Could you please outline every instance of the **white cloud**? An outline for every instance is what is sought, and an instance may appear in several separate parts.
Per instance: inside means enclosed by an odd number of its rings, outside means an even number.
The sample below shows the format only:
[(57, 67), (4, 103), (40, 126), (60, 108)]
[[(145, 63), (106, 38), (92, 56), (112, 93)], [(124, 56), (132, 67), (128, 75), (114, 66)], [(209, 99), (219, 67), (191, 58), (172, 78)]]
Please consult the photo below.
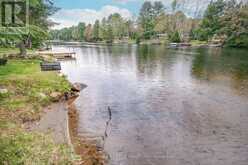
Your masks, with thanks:
[(65, 27), (69, 27), (75, 25), (76, 25), (80, 22), (90, 23), (93, 24), (97, 19), (100, 20), (104, 18), (104, 17), (108, 17), (109, 15), (114, 13), (118, 13), (123, 17), (127, 19), (130, 18), (132, 18), (132, 15), (130, 11), (126, 9), (108, 5), (107, 6), (103, 6), (99, 11), (91, 9), (62, 9), (59, 11), (54, 15), (50, 18), (55, 22), (60, 24), (54, 27), (54, 29), (60, 29)]
[[(177, 0), (178, 6), (177, 5), (177, 10), (181, 10), (181, 11), (185, 12), (186, 15), (193, 17), (197, 17), (201, 15), (202, 15), (205, 10), (207, 6), (211, 0)], [(167, 12), (170, 12), (172, 10), (171, 5), (174, 0), (148, 0), (152, 2), (157, 1), (162, 1), (165, 6)], [(113, 0), (116, 2), (125, 4), (129, 2), (136, 1), (138, 1), (143, 2), (147, 0)]]

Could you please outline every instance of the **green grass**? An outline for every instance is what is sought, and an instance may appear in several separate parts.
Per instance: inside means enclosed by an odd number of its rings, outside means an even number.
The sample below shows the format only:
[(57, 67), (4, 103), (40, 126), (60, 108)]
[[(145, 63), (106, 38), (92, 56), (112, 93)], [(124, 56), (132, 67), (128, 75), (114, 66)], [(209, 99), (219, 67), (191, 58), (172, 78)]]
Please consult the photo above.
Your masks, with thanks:
[(0, 54), (4, 54), (13, 53), (17, 53), (18, 52), (18, 48), (0, 48)]
[(34, 121), (40, 119), (41, 111), (43, 107), (49, 105), (53, 101), (50, 95), (53, 92), (64, 92), (69, 91), (70, 85), (66, 78), (58, 76), (56, 72), (40, 72), (40, 60), (9, 60), (6, 66), (0, 66), (0, 88), (8, 89), (8, 93), (4, 94), (0, 94), (0, 152), (1, 150), (0, 159), (0, 163), (13, 165), (20, 164), (35, 164), (39, 165), (52, 164), (73, 164), (76, 160), (76, 156), (72, 153), (71, 149), (64, 145), (56, 145), (49, 135), (40, 134), (29, 132), (22, 128), (23, 123)]
[(23, 120), (34, 120), (39, 117), (40, 109), (45, 106), (52, 102), (52, 98), (49, 97), (52, 92), (58, 92), (63, 93), (69, 90), (70, 86), (67, 80), (63, 77), (58, 76), (55, 72), (41, 72), (39, 67), (40, 61), (38, 60), (9, 60), (6, 66), (0, 66), (0, 87), (4, 87), (4, 88), (8, 89), (9, 93), (4, 95), (0, 95), (1, 100), (0, 101), (0, 106), (5, 109), (12, 111), (19, 111), (17, 112)]
[(1, 152), (0, 157), (0, 161), (2, 164), (17, 165), (21, 164), (26, 165), (43, 165), (62, 164), (60, 165), (74, 164), (78, 159), (69, 148), (65, 145), (57, 145), (53, 142), (52, 138), (48, 135), (41, 134), (37, 133), (28, 133), (21, 130), (17, 130), (15, 127), (15, 130), (11, 132), (6, 133), (6, 132), (0, 135), (0, 150)]
[(192, 40), (189, 42), (193, 45), (191, 46), (196, 46), (205, 45), (209, 43), (206, 41)]
[[(14, 48), (4, 48), (0, 47), (0, 58), (1, 58), (7, 55), (12, 54), (18, 54), (19, 53), (19, 49), (17, 48), (12, 47)], [(29, 53), (33, 53), (34, 51), (35, 50), (27, 49), (28, 54)]]

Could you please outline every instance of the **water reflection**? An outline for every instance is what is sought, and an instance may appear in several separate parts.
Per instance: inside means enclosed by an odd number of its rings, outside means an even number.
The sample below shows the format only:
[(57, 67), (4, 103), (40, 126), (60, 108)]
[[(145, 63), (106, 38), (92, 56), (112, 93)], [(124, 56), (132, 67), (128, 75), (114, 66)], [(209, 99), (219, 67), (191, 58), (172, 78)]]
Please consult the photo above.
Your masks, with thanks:
[[(84, 83), (89, 86), (82, 93), (77, 101), (77, 106), (80, 111), (79, 132), (86, 137), (100, 140), (105, 131), (105, 125), (108, 118), (108, 106), (112, 109), (113, 117), (104, 146), (111, 158), (110, 163), (116, 165), (122, 164), (135, 165), (149, 164), (164, 165), (201, 164), (206, 165), (210, 164), (227, 165), (235, 164), (244, 165), (248, 163), (248, 110), (248, 104), (247, 100), (248, 94), (248, 58), (246, 50), (223, 49), (167, 49), (163, 46), (147, 45), (137, 46), (133, 45), (111, 46), (97, 46), (92, 45), (88, 46), (69, 48), (77, 52), (77, 61), (66, 61), (62, 63), (63, 71), (71, 81)], [(67, 47), (54, 47), (54, 49), (70, 49)]]

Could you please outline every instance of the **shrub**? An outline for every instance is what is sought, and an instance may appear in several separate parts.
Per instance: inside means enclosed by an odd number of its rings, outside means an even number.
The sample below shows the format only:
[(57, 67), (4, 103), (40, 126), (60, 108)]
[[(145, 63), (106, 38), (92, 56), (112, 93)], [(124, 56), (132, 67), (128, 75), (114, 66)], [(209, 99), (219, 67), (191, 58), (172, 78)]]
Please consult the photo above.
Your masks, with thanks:
[(178, 43), (182, 41), (181, 40), (180, 35), (178, 31), (177, 31), (173, 32), (173, 33), (169, 35), (169, 40), (172, 42)]

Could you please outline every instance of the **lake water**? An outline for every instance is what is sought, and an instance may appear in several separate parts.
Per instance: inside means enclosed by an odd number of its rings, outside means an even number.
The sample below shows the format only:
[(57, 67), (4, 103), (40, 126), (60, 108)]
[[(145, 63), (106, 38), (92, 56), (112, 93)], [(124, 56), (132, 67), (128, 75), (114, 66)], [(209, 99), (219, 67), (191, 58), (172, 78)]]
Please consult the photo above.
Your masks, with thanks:
[[(69, 47), (55, 46), (54, 50), (76, 51), (76, 61), (62, 61), (62, 69), (71, 82), (79, 82), (89, 85), (81, 94), (76, 103), (80, 115), (79, 132), (82, 136), (92, 139), (106, 139), (100, 143), (109, 155), (110, 159), (109, 164), (114, 165), (248, 165), (248, 50), (222, 49), (168, 49), (163, 46), (148, 45), (138, 46), (133, 45), (111, 46), (84, 45), (80, 47), (73, 46)], [(110, 123), (106, 129), (106, 123), (109, 119), (109, 108), (113, 114)]]

